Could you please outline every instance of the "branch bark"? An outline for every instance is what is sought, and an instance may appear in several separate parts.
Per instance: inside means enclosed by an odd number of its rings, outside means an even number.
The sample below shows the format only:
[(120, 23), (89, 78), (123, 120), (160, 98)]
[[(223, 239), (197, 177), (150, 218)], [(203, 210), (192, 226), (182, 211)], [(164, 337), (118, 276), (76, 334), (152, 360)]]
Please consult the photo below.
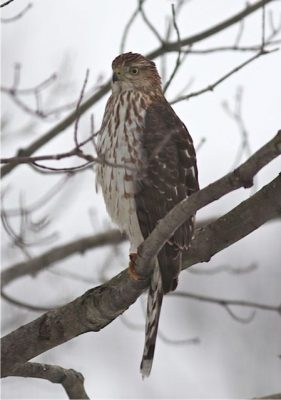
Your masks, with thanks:
[(70, 399), (89, 399), (84, 387), (84, 378), (82, 374), (72, 369), (65, 369), (59, 366), (37, 363), (33, 363), (29, 362), (24, 364), (20, 364), (15, 367), (11, 375), (12, 376), (25, 377), (38, 378), (47, 380), (53, 383), (61, 384)]
[[(57, 262), (74, 255), (75, 253), (83, 254), (87, 251), (103, 246), (116, 245), (128, 240), (118, 229), (113, 229), (99, 234), (87, 236), (53, 248), (38, 256), (22, 262), (20, 262), (8, 267), (1, 272), (1, 278), (0, 280), (2, 289), (16, 279), (29, 275), (34, 276), (46, 269), (48, 267)], [(196, 230), (214, 221), (217, 218), (212, 218), (196, 221)]]
[(281, 391), (280, 393), (272, 394), (273, 395), (269, 395), (262, 397), (258, 397), (254, 399), (281, 399)]
[[(260, 149), (243, 164), (237, 169), (186, 199), (179, 204), (162, 220), (158, 223), (156, 228), (140, 247), (137, 263), (138, 272), (142, 275), (148, 273), (147, 266), (152, 258), (157, 254), (163, 245), (171, 235), (189, 216), (193, 215), (196, 211), (226, 194), (242, 186), (247, 187), (251, 186), (255, 175), (262, 168), (281, 153), (281, 129), (275, 137)], [(3, 271), (2, 276), (2, 287), (17, 277), (28, 274), (33, 274), (41, 270), (52, 263), (80, 251), (110, 243), (118, 243), (122, 240), (119, 232), (115, 230), (108, 233), (97, 235), (93, 237), (83, 239), (83, 244), (79, 241), (69, 243), (69, 244), (55, 248), (48, 252), (31, 260), (27, 263), (20, 263)], [(232, 223), (236, 223), (234, 218)], [(230, 229), (229, 225), (226, 229)]]
[(281, 129), (275, 137), (261, 148), (239, 167), (230, 173), (197, 192), (192, 194), (189, 198), (182, 201), (171, 210), (163, 219), (159, 221), (157, 225), (149, 236), (138, 248), (138, 256), (136, 262), (136, 270), (142, 276), (147, 276), (148, 270), (147, 266), (154, 263), (150, 263), (166, 242), (178, 228), (185, 221), (199, 210), (208, 204), (237, 189), (243, 187), (248, 188), (252, 186), (254, 176), (266, 165), (281, 154)]
[[(251, 5), (247, 5), (243, 10), (233, 16), (214, 26), (197, 34), (191, 36), (181, 40), (181, 41), (170, 42), (161, 44), (158, 48), (146, 55), (149, 59), (154, 59), (168, 52), (178, 51), (179, 47), (189, 46), (208, 38), (218, 33), (240, 21), (274, 0), (261, 0)], [(62, 121), (27, 147), (18, 151), (16, 156), (21, 156), (28, 157), (63, 131), (76, 121), (76, 119), (83, 114), (106, 94), (110, 88), (110, 81), (108, 81), (101, 89), (82, 103), (78, 111), (75, 111), (71, 113)], [(1, 176), (3, 177), (13, 170), (17, 165), (17, 163), (11, 163), (1, 168)]]
[(240, 204), (225, 215), (216, 220), (217, 221), (201, 228), (196, 234), (196, 240), (193, 241), (190, 250), (183, 256), (183, 269), (187, 268), (195, 264), (203, 262), (207, 262), (216, 254), (235, 243), (255, 230), (266, 222), (276, 217), (281, 217), (281, 176), (279, 175), (276, 179), (262, 189), (253, 196)]
[[(46, 313), (40, 317), (5, 336), (2, 340), (2, 377), (8, 376), (12, 374), (16, 365), (24, 363), (36, 356), (81, 334), (91, 331), (99, 331), (125, 311), (140, 295), (147, 288), (148, 280), (132, 280), (126, 268), (111, 280), (100, 286), (91, 289), (81, 296), (64, 306)], [(271, 219), (281, 214), (281, 177), (279, 176), (253, 196), (216, 221), (199, 231), (193, 240), (190, 251), (184, 255), (184, 268), (203, 261), (207, 262), (212, 255), (245, 236), (259, 227), (266, 221)], [(239, 223), (233, 223), (235, 216), (239, 216)]]
[(149, 53), (146, 57), (154, 59), (168, 52), (178, 51), (179, 46), (190, 46), (218, 33), (242, 20), (254, 12), (263, 7), (274, 0), (262, 0), (246, 6), (243, 10), (233, 16), (214, 26), (208, 29), (184, 39), (183, 38), (180, 42), (177, 40), (173, 42), (164, 43), (157, 49)]

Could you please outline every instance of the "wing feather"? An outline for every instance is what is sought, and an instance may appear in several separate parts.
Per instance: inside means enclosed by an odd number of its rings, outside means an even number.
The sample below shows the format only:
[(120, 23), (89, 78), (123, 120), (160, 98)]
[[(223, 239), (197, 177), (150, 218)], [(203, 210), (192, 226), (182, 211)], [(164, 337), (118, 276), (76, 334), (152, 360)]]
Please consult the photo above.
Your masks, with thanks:
[[(135, 197), (138, 219), (141, 231), (145, 239), (149, 235), (159, 221), (180, 201), (199, 189), (195, 150), (194, 149), (192, 139), (185, 126), (175, 113), (167, 101), (163, 98), (161, 102), (152, 105), (147, 109), (143, 134), (141, 138), (145, 169), (141, 171), (137, 181), (137, 188)], [(174, 234), (159, 253), (158, 258), (163, 284), (164, 293), (176, 287), (179, 270), (180, 253), (189, 246), (193, 232), (193, 218), (183, 224)]]

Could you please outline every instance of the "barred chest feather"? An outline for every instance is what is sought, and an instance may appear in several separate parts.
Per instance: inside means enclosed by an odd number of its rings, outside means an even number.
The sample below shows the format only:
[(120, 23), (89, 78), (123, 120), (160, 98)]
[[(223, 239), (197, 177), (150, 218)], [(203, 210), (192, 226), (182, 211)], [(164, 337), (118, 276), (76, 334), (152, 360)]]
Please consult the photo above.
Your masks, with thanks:
[(131, 243), (131, 252), (136, 252), (137, 248), (143, 240), (137, 217), (135, 200), (134, 196), (136, 191), (135, 182), (136, 175), (143, 165), (141, 142), (141, 133), (143, 129), (147, 103), (145, 98), (141, 94), (130, 91), (125, 91), (111, 97), (107, 105), (101, 130), (98, 140), (98, 151), (105, 159), (105, 163), (97, 165), (97, 183), (101, 186), (107, 210), (112, 220), (118, 225), (121, 230), (126, 232)]

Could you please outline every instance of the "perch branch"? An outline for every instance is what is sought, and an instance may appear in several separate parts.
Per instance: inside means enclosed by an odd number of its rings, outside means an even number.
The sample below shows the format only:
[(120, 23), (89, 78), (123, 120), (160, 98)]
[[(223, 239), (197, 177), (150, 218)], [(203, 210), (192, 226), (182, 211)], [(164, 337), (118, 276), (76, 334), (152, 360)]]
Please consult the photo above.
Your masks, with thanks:
[[(127, 268), (109, 281), (88, 291), (84, 294), (64, 306), (46, 313), (40, 317), (5, 336), (2, 340), (2, 376), (10, 376), (16, 363), (24, 363), (36, 356), (79, 335), (91, 331), (99, 331), (125, 311), (140, 295), (146, 289), (149, 279), (137, 280), (130, 279)], [(201, 230), (196, 235), (189, 250), (184, 256), (183, 268), (209, 260), (211, 256), (247, 235), (269, 220), (280, 214), (281, 206), (281, 177), (280, 175), (250, 198), (225, 215)], [(208, 189), (209, 198), (213, 199), (214, 188), (211, 184)], [(233, 219), (237, 215), (239, 223), (233, 224)], [(147, 239), (141, 251), (146, 252)], [(181, 203), (177, 209), (181, 212)], [(147, 268), (151, 273), (151, 269), (147, 264)], [(165, 219), (170, 219), (168, 215)]]
[(195, 212), (208, 204), (241, 187), (248, 188), (252, 186), (254, 176), (266, 165), (281, 154), (281, 129), (275, 137), (266, 144), (255, 153), (245, 162), (232, 172), (228, 174), (197, 192), (192, 194), (189, 198), (182, 201), (177, 205), (166, 215), (164, 219), (160, 220), (157, 225), (149, 236), (138, 248), (138, 256), (136, 262), (136, 269), (139, 274), (145, 276), (147, 273), (147, 267), (158, 253), (166, 242), (180, 225), (190, 217), (195, 214)]
[(65, 369), (59, 366), (53, 365), (44, 364), (38, 363), (28, 362), (24, 364), (20, 364), (15, 367), (11, 376), (25, 377), (38, 378), (47, 380), (53, 383), (61, 384), (70, 399), (89, 399), (84, 387), (84, 378), (82, 374), (72, 369)]

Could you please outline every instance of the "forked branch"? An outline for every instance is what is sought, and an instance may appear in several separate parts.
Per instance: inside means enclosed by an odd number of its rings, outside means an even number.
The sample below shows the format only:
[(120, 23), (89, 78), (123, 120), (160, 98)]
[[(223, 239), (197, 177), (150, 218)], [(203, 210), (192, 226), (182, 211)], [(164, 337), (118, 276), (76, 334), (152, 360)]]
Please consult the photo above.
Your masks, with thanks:
[[(85, 294), (64, 306), (48, 312), (37, 319), (25, 325), (4, 337), (2, 341), (2, 376), (8, 376), (12, 374), (16, 364), (23, 364), (38, 355), (81, 334), (91, 331), (97, 331), (103, 328), (125, 311), (140, 295), (147, 287), (151, 270), (149, 262), (164, 244), (175, 228), (171, 221), (171, 214), (174, 222), (181, 215), (181, 223), (198, 209), (229, 192), (242, 186), (250, 186), (254, 175), (265, 165), (281, 153), (281, 130), (274, 138), (258, 151), (236, 170), (198, 192), (196, 199), (197, 205), (194, 205), (194, 195), (187, 201), (181, 203), (159, 223), (160, 230), (155, 229), (148, 239), (143, 242), (137, 264), (138, 270), (143, 272), (144, 279), (136, 281), (131, 278), (126, 269), (109, 281), (102, 285), (89, 290)], [(199, 262), (208, 261), (213, 255), (249, 234), (267, 221), (281, 214), (281, 176), (279, 176), (250, 198), (242, 203), (227, 214), (198, 231), (193, 241), (190, 249), (184, 256), (184, 269)], [(170, 231), (163, 229), (166, 225)], [(234, 219), (240, 222), (233, 224)]]

